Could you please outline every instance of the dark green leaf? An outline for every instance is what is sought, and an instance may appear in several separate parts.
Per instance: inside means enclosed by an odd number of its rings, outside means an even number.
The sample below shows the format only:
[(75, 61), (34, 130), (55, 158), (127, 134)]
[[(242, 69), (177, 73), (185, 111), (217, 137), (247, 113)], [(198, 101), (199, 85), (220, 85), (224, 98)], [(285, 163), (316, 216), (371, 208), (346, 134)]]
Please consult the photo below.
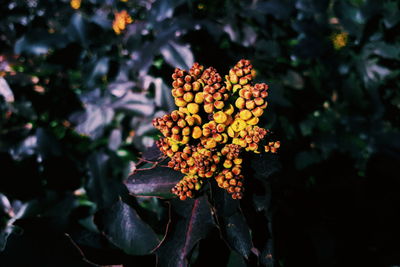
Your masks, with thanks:
[(314, 151), (301, 151), (303, 152), (299, 152), (296, 156), (295, 161), (296, 168), (299, 170), (303, 169), (311, 165), (320, 161), (320, 156)]
[(231, 251), (229, 258), (229, 260), (227, 264), (228, 267), (246, 267), (247, 265), (245, 261), (242, 256), (234, 251)]
[(205, 238), (207, 234), (213, 226), (213, 222), (210, 209), (209, 204), (205, 196), (193, 200), (191, 199), (184, 201), (175, 200), (177, 201), (172, 204), (176, 212), (173, 212), (166, 236), (159, 248), (155, 251), (158, 261), (158, 266), (178, 266), (182, 267), (188, 265), (187, 257), (193, 248), (201, 239)]

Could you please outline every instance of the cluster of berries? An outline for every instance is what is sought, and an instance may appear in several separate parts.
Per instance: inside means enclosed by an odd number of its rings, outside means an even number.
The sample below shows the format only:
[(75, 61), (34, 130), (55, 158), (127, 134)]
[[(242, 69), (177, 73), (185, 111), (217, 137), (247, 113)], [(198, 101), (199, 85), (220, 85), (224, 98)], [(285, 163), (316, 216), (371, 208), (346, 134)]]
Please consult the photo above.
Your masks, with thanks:
[(114, 13), (115, 17), (112, 24), (112, 27), (115, 33), (119, 35), (120, 34), (124, 31), (127, 25), (132, 23), (133, 21), (132, 17), (130, 16), (126, 10), (122, 10), (122, 11)]
[(172, 94), (178, 109), (168, 114), (153, 120), (153, 125), (164, 135), (157, 143), (161, 152), (170, 158), (168, 166), (186, 175), (171, 191), (182, 200), (194, 197), (203, 185), (205, 179), (214, 178), (219, 186), (227, 191), (235, 199), (241, 199), (243, 195), (242, 152), (247, 151), (258, 153), (262, 151), (275, 153), (280, 145), (279, 141), (269, 142), (265, 145), (260, 145), (270, 131), (258, 126), (259, 118), (267, 107), (268, 85), (263, 83), (253, 84), (255, 72), (249, 61), (242, 59), (235, 65), (223, 79), (217, 71), (211, 67), (206, 69), (196, 62), (188, 72), (177, 68), (173, 73)]

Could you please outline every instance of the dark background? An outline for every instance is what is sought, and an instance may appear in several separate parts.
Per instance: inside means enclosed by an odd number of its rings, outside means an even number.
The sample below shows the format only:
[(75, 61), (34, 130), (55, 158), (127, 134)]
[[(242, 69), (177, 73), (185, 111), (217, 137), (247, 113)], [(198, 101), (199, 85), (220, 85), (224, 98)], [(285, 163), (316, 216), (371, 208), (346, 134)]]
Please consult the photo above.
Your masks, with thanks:
[[(399, 1), (350, 0), (190, 1), (181, 0), (139, 1), (81, 0), (80, 9), (73, 9), (68, 1), (6, 1), (0, 5), (0, 230), (0, 266), (83, 266), (119, 264), (126, 266), (155, 266), (156, 257), (146, 245), (161, 239), (168, 219), (168, 200), (156, 198), (128, 198), (123, 183), (140, 154), (153, 144), (158, 132), (151, 126), (151, 119), (175, 108), (170, 93), (171, 75), (175, 67), (189, 69), (194, 61), (214, 67), (224, 75), (240, 58), (250, 59), (257, 72), (257, 81), (270, 84), (269, 105), (261, 125), (272, 130), (281, 144), (278, 156), (262, 164), (267, 174), (261, 181), (248, 182), (246, 196), (241, 205), (254, 245), (265, 260), (254, 260), (256, 253), (222, 241), (215, 227), (197, 243), (187, 259), (194, 266), (204, 266), (212, 261), (221, 266), (392, 266), (400, 265), (400, 181), (398, 171), (400, 160), (400, 12)], [(154, 231), (141, 235), (141, 248), (110, 241), (115, 220), (103, 211), (122, 197), (141, 219), (137, 226), (150, 225)], [(119, 36), (112, 29), (114, 13), (125, 9), (134, 20)], [(116, 236), (136, 234), (126, 231), (117, 232)]]

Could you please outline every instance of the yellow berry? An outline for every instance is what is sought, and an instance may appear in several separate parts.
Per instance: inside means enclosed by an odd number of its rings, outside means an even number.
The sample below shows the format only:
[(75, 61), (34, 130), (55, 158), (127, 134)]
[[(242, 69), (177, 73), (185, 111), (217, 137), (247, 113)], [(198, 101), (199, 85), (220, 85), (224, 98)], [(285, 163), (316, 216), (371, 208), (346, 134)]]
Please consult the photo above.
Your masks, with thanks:
[(179, 150), (179, 146), (177, 144), (173, 144), (171, 147), (171, 149), (173, 152), (177, 152)]
[(239, 114), (240, 118), (244, 120), (247, 120), (251, 118), (252, 117), (252, 113), (249, 110), (245, 109), (243, 110), (241, 110)]
[(187, 105), (187, 102), (182, 98), (176, 98), (175, 101), (176, 106), (181, 107), (183, 107)]
[(241, 77), (239, 81), (240, 84), (243, 85), (247, 84), (248, 83), (248, 79), (245, 77)]
[(238, 90), (242, 88), (243, 87), (239, 84), (235, 84), (233, 87), (233, 93), (235, 94)]
[(195, 126), (193, 129), (192, 136), (194, 139), (198, 139), (202, 136), (203, 132), (199, 126)]
[(255, 102), (252, 100), (247, 100), (245, 105), (248, 110), (251, 110), (255, 108)]
[(189, 136), (188, 136), (183, 136), (182, 139), (181, 144), (186, 145), (188, 142), (189, 144), (190, 138)]
[(243, 160), (241, 159), (243, 158), (236, 158), (233, 160), (234, 164), (239, 165), (241, 164)]
[(218, 124), (216, 128), (217, 132), (221, 133), (225, 131), (226, 127), (226, 125), (221, 123), (219, 124)]
[(195, 99), (195, 103), (199, 104), (203, 103), (204, 99), (204, 97), (203, 92), (198, 92), (197, 94), (196, 92)]
[(183, 119), (179, 119), (177, 123), (177, 124), (180, 128), (184, 128), (187, 124), (187, 122)]
[(227, 159), (227, 160), (224, 161), (223, 166), (224, 168), (228, 169), (232, 167), (232, 162), (231, 161)]
[(185, 120), (189, 126), (193, 126), (195, 124), (195, 120), (194, 116), (187, 115), (185, 118)]
[(229, 77), (230, 82), (233, 84), (237, 84), (238, 82), (238, 76), (237, 78), (236, 74), (231, 74)]
[(224, 112), (220, 111), (216, 112), (213, 116), (214, 121), (221, 124), (221, 123), (225, 123), (226, 122), (228, 117), (227, 116)]
[(223, 109), (225, 105), (223, 101), (219, 100), (217, 101), (215, 101), (214, 104), (215, 108), (219, 109)]
[(235, 132), (231, 126), (229, 128), (228, 126), (227, 132), (229, 137), (233, 138), (236, 137), (237, 133)]
[(221, 134), (223, 138), (222, 143), (227, 143), (228, 139), (228, 135), (225, 133), (223, 133)]
[(257, 150), (258, 149), (258, 145), (255, 143), (250, 143), (246, 149), (246, 150), (253, 151)]
[(232, 87), (232, 85), (230, 81), (228, 80), (229, 78), (230, 77), (226, 75), (225, 77), (226, 81), (225, 82), (225, 86), (228, 91), (231, 91)]
[(204, 105), (204, 111), (207, 113), (212, 113), (214, 109), (214, 105), (212, 103), (208, 103)]
[(195, 189), (196, 191), (200, 190), (202, 186), (201, 182), (197, 182), (195, 185)]
[(194, 97), (193, 93), (189, 92), (188, 92), (184, 94), (183, 99), (187, 102), (192, 102), (194, 98)]
[(193, 114), (192, 116), (194, 119), (194, 123), (198, 125), (201, 125), (202, 121), (201, 117), (199, 117), (201, 116), (197, 114)]
[(249, 125), (254, 125), (258, 124), (259, 120), (259, 118), (258, 117), (254, 117), (249, 120), (245, 122)]
[(258, 106), (260, 106), (264, 104), (264, 99), (260, 97), (258, 97), (254, 99), (255, 104)]
[(241, 97), (239, 97), (235, 102), (235, 106), (239, 109), (243, 109), (245, 106), (245, 99)]
[(226, 107), (225, 108), (224, 112), (228, 115), (232, 115), (234, 111), (234, 108), (232, 104), (230, 104)]
[(190, 131), (190, 127), (186, 126), (188, 127), (183, 128), (182, 131), (182, 135), (186, 136), (190, 135), (191, 129)]
[(198, 82), (196, 81), (192, 83), (193, 92), (194, 91), (199, 91), (201, 86), (202, 85)]
[(188, 111), (192, 114), (195, 114), (199, 112), (199, 105), (195, 103), (189, 103), (187, 107)]
[(256, 70), (252, 69), (251, 71), (251, 75), (254, 79), (255, 78), (257, 74)]
[(263, 113), (263, 109), (261, 107), (257, 107), (255, 108), (251, 111), (254, 116), (256, 117), (260, 117)]
[(207, 140), (205, 147), (209, 149), (212, 148), (216, 147), (216, 145), (217, 145), (215, 140), (211, 138)]
[(244, 120), (240, 119), (235, 119), (235, 120), (232, 124), (231, 126), (232, 128), (235, 132), (239, 132), (244, 129), (245, 129), (246, 125), (246, 122)]
[(214, 134), (213, 137), (214, 140), (219, 143), (222, 142), (223, 138), (221, 134)]

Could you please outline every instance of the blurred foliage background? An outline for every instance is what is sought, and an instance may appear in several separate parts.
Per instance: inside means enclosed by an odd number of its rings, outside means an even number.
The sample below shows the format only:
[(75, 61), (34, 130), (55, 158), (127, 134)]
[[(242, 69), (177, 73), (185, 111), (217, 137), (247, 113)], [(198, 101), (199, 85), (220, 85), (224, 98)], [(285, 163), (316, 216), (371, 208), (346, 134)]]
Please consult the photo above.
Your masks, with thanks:
[[(0, 261), (2, 266), (85, 266), (119, 264), (126, 266), (155, 266), (157, 257), (151, 251), (162, 238), (168, 221), (168, 200), (151, 197), (142, 198), (126, 197), (125, 181), (144, 151), (153, 145), (158, 132), (151, 125), (152, 119), (172, 110), (174, 106), (170, 91), (171, 75), (175, 67), (187, 69), (196, 61), (225, 73), (242, 57), (251, 60), (258, 74), (257, 79), (270, 85), (269, 105), (264, 120), (264, 126), (273, 130), (282, 145), (278, 158), (279, 171), (270, 171), (271, 165), (262, 166), (268, 174), (259, 190), (248, 189), (254, 210), (251, 214), (245, 200), (241, 206), (251, 233), (264, 232), (268, 239), (252, 235), (252, 241), (259, 250), (224, 243), (213, 229), (191, 251), (187, 261), (193, 266), (203, 266), (211, 261), (222, 266), (388, 266), (400, 263), (399, 205), (400, 201), (398, 170), (400, 155), (400, 78), (400, 3), (393, 0), (289, 0), (249, 1), (129, 0), (15, 1), (3, 0), (0, 9), (0, 171)], [(173, 205), (177, 213), (185, 211), (179, 203)], [(112, 205), (114, 213), (103, 212)], [(168, 250), (157, 254), (162, 260)], [(252, 260), (250, 254), (258, 255), (258, 260)], [(210, 250), (211, 244), (218, 245), (218, 249)]]

